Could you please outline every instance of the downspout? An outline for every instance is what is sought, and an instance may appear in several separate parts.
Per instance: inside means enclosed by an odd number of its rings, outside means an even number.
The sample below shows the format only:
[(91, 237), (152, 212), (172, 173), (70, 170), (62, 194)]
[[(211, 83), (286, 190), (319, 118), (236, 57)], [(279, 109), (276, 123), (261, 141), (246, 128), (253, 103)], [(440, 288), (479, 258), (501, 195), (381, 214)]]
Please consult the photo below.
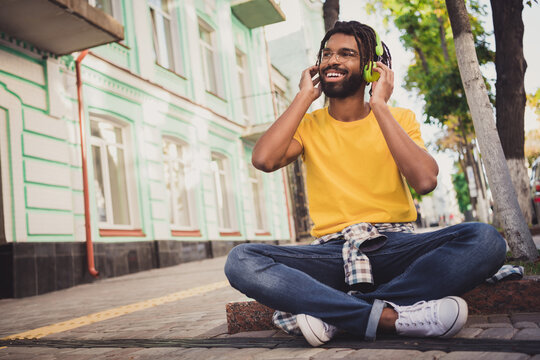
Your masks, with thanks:
[(86, 137), (86, 127), (84, 121), (84, 111), (82, 91), (81, 66), (81, 62), (88, 53), (88, 50), (85, 50), (80, 53), (75, 62), (76, 70), (76, 79), (78, 103), (78, 110), (80, 130), (81, 153), (82, 161), (83, 184), (84, 204), (85, 222), (86, 242), (87, 256), (88, 272), (94, 277), (98, 277), (99, 273), (95, 268), (91, 228), (89, 192), (87, 166)]
[[(282, 175), (282, 179), (285, 192), (287, 213), (288, 226), (289, 230), (289, 237), (292, 242), (295, 242), (296, 235), (293, 228), (291, 219), (292, 217), (291, 211), (290, 209), (291, 197), (286, 176), (286, 169), (282, 167), (281, 171)], [(278, 119), (278, 111), (277, 107), (276, 94), (274, 91), (274, 86), (272, 78), (272, 67), (271, 62), (266, 35), (265, 29), (263, 26), (263, 34), (267, 59), (268, 71), (269, 80), (274, 113), (274, 119)]]

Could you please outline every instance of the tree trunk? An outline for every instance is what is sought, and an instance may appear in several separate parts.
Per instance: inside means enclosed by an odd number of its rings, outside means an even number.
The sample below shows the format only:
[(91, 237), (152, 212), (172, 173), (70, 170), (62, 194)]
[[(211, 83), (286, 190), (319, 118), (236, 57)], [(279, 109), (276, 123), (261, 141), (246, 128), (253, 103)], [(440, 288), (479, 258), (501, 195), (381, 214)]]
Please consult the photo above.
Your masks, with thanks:
[(477, 137), (479, 146), (483, 156), (489, 181), (494, 198), (494, 204), (497, 212), (499, 213), (505, 235), (514, 256), (519, 259), (534, 261), (538, 256), (537, 250), (526, 222), (521, 213), (514, 188), (510, 176), (509, 171), (495, 125), (493, 111), (487, 94), (487, 90), (480, 69), (475, 50), (474, 42), (468, 15), (465, 5), (464, 0), (446, 0), (447, 7), (453, 33), (455, 47), (460, 72)]
[(326, 32), (331, 29), (332, 29), (337, 19), (338, 21), (340, 8), (339, 4), (339, 0), (326, 0), (323, 5), (323, 15), (325, 30)]
[(503, 150), (508, 163), (513, 184), (516, 190), (521, 210), (527, 222), (530, 223), (532, 219), (532, 212), (528, 176), (525, 163), (524, 146), (524, 116), (526, 101), (526, 95), (524, 87), (524, 77), (527, 66), (523, 52), (523, 43), (524, 25), (522, 20), (523, 0), (491, 0), (492, 11), (496, 49), (496, 55), (495, 62), (497, 75), (496, 88), (496, 123)]

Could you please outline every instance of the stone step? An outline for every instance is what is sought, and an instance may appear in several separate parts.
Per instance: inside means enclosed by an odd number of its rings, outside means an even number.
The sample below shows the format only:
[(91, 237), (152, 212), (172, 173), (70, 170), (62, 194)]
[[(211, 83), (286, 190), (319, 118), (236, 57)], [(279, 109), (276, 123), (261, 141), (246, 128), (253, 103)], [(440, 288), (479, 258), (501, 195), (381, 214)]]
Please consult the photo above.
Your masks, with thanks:
[[(507, 314), (521, 312), (540, 312), (540, 276), (529, 276), (519, 280), (514, 280), (502, 281), (496, 284), (483, 284), (462, 296), (467, 301), (470, 315)], [(255, 331), (275, 329), (272, 323), (272, 317), (274, 310), (255, 301), (246, 301), (242, 302), (231, 302), (226, 305), (226, 311), (228, 327), (228, 333), (231, 334), (248, 331)]]

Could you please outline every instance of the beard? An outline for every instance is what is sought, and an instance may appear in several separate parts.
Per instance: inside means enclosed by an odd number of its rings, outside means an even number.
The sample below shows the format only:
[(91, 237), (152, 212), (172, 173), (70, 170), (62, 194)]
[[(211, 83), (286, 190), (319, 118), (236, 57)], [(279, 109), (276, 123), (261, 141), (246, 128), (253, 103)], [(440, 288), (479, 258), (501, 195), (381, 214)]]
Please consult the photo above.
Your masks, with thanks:
[(341, 99), (349, 97), (356, 93), (362, 85), (363, 79), (362, 74), (358, 73), (354, 73), (348, 78), (346, 78), (341, 81), (336, 83), (332, 82), (326, 82), (324, 78), (325, 77), (321, 77), (321, 88), (324, 94), (329, 98), (339, 98)]

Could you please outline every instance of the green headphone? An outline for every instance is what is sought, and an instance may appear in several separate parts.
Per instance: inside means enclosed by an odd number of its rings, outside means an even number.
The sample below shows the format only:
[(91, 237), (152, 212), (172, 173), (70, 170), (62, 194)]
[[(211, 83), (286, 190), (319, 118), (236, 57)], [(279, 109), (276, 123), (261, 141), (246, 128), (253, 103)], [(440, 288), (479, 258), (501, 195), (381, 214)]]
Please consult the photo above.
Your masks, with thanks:
[[(369, 61), (367, 65), (364, 67), (363, 76), (364, 80), (368, 83), (376, 81), (379, 79), (380, 75), (378, 72), (373, 72), (372, 69), (377, 67), (376, 63), (373, 61)], [(374, 31), (375, 32), (376, 40), (375, 54), (379, 57), (383, 55), (383, 48), (382, 43), (378, 34), (378, 33)]]

